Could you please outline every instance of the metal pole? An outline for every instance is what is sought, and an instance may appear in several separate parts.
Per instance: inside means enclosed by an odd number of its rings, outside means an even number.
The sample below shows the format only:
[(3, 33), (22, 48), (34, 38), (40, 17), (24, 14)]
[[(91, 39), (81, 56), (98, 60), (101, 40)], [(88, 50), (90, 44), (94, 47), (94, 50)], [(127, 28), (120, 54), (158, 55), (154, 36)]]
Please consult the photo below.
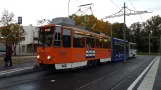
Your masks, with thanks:
[(32, 46), (33, 54), (34, 56), (34, 32), (35, 34), (34, 30), (32, 30), (33, 32), (33, 42)]
[(111, 62), (113, 58), (113, 54), (112, 51), (113, 53), (113, 49), (112, 42), (113, 44), (112, 33), (112, 23), (111, 26), (111, 43), (110, 44), (111, 48), (110, 46), (111, 50)]
[(159, 44), (160, 42), (159, 47), (159, 52), (160, 54), (158, 55), (161, 55), (161, 34), (160, 37)]
[(149, 34), (149, 56), (150, 54), (150, 32)]
[(112, 37), (112, 23), (111, 25), (111, 39)]
[(19, 29), (19, 64), (20, 62), (20, 27)]
[(125, 47), (126, 43), (125, 41), (126, 39), (126, 32), (125, 19), (126, 13), (125, 12), (126, 6), (125, 5), (125, 1), (124, 4), (124, 8), (123, 6), (124, 10), (124, 28), (123, 33), (124, 45), (124, 63), (126, 60), (126, 45)]
[(69, 17), (69, 6), (70, 0), (68, 2), (68, 19)]

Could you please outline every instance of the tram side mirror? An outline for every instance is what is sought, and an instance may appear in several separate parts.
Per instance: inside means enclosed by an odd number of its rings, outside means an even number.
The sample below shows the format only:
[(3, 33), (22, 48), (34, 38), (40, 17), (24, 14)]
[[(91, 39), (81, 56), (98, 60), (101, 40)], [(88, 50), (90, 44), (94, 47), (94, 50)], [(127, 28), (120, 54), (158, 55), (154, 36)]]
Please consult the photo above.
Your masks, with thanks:
[(109, 51), (110, 53), (110, 50)]

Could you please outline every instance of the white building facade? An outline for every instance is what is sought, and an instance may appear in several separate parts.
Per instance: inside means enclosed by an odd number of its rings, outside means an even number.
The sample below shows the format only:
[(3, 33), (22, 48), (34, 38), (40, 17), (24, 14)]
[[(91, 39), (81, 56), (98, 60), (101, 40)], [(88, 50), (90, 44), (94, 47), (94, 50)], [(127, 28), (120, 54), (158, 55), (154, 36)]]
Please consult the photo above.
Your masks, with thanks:
[[(38, 43), (38, 27), (36, 26), (23, 26), (23, 28), (25, 31), (25, 36), (24, 36), (22, 41), (20, 43), (20, 52), (23, 53), (31, 53), (36, 52), (36, 46)], [(19, 45), (17, 45), (16, 50), (17, 54), (19, 51)]]

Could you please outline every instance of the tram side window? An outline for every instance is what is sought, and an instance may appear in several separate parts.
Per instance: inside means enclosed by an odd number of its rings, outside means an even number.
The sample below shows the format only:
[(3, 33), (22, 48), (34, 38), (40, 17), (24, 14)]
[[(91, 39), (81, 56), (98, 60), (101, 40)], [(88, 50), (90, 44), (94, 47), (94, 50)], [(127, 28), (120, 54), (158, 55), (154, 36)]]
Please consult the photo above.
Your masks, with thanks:
[(133, 49), (133, 45), (131, 43), (130, 45), (130, 49)]
[(83, 33), (80, 33), (76, 32), (78, 33), (75, 32), (73, 36), (73, 47), (78, 48), (84, 48), (85, 46), (85, 37)]
[(117, 42), (114, 42), (113, 46), (114, 44), (113, 48), (115, 52), (119, 51), (117, 49)]
[(94, 48), (95, 42), (95, 41), (94, 37), (90, 36), (86, 36), (86, 48)]
[(109, 48), (110, 46), (110, 40), (109, 42), (108, 38), (104, 38), (103, 41), (103, 48)]
[(114, 51), (118, 53), (119, 51), (120, 53), (120, 46), (119, 42), (115, 42), (114, 45)]
[(102, 38), (96, 38), (96, 48), (102, 48)]
[(134, 44), (133, 47), (133, 49), (136, 49), (136, 44)]
[(129, 51), (128, 44), (126, 41), (126, 52), (128, 52)]
[(56, 27), (56, 29), (54, 41), (54, 46), (60, 46), (61, 38), (61, 27)]
[(71, 47), (71, 31), (67, 29), (64, 29), (63, 32), (63, 47)]
[(124, 52), (124, 43), (120, 43), (119, 51), (122, 52)]

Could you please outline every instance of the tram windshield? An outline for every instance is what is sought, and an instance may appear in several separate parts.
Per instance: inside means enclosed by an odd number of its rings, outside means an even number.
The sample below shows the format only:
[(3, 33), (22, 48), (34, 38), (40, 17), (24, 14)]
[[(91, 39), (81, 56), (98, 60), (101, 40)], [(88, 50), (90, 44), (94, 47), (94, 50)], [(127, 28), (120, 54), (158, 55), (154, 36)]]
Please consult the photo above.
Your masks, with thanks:
[(51, 28), (47, 27), (49, 28), (40, 28), (39, 37), (39, 45), (42, 46), (47, 47), (52, 45), (52, 41), (54, 33), (54, 27), (49, 27)]
[(130, 44), (130, 49), (136, 49), (136, 44), (134, 43), (132, 44)]

